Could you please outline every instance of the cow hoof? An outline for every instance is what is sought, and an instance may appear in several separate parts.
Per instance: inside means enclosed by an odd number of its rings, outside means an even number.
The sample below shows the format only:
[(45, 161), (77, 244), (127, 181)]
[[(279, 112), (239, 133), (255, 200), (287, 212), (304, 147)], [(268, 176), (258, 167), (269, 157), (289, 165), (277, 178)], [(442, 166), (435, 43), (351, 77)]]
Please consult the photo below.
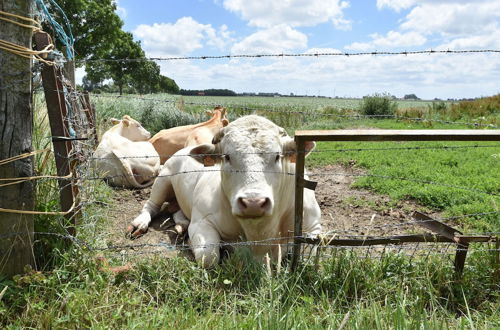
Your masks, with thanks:
[(185, 231), (184, 227), (181, 225), (178, 224), (174, 226), (174, 228), (178, 235), (182, 235)]
[(147, 228), (146, 230), (142, 230), (132, 225), (129, 225), (127, 229), (127, 231), (126, 235), (129, 239), (133, 240), (138, 238), (144, 235), (147, 231)]

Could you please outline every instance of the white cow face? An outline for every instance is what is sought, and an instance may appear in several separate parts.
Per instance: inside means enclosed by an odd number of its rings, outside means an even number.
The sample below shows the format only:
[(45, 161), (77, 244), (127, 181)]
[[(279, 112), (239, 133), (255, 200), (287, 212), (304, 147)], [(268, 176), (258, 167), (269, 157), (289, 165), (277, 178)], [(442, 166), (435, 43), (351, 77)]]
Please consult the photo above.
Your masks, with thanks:
[[(245, 116), (231, 123), (214, 137), (214, 144), (198, 146), (191, 151), (192, 154), (212, 154), (212, 157), (216, 157), (221, 167), (222, 188), (231, 205), (232, 214), (243, 221), (253, 221), (273, 216), (280, 198), (293, 189), (294, 178), (293, 174), (294, 168), (291, 163), (296, 145), (291, 138), (287, 136), (283, 129), (265, 118), (257, 116)], [(202, 156), (195, 159), (201, 160)]]
[(122, 120), (118, 120), (113, 118), (112, 117), (111, 122), (116, 125), (120, 125), (119, 129), (120, 129), (122, 136), (132, 141), (147, 141), (151, 136), (150, 132), (143, 128), (139, 122), (127, 115), (125, 115)]

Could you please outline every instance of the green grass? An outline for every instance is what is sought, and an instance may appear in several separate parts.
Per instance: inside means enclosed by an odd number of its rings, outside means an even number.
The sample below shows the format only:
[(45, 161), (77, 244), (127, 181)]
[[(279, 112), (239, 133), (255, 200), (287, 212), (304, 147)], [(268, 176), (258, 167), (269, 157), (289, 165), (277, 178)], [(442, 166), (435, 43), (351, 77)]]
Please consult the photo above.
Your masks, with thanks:
[[(108, 255), (111, 265), (120, 265), (131, 260), (134, 270), (117, 275), (99, 269), (95, 253), (50, 236), (36, 235), (35, 251), (39, 269), (13, 279), (0, 278), (0, 290), (9, 287), (0, 301), (0, 327), (5, 328), (262, 328), (311, 328), (315, 329), (338, 328), (344, 320), (347, 328), (375, 329), (436, 328), (491, 329), (500, 327), (500, 292), (498, 267), (491, 254), (471, 249), (462, 278), (455, 276), (451, 258), (439, 255), (412, 259), (396, 253), (385, 253), (381, 259), (365, 259), (346, 250), (332, 250), (333, 257), (323, 259), (317, 269), (309, 264), (293, 274), (285, 271), (269, 276), (263, 267), (250, 261), (248, 251), (239, 251), (211, 270), (203, 270), (187, 259), (144, 256), (132, 258)], [(187, 104), (191, 102), (222, 104), (229, 107), (231, 118), (247, 113), (237, 107), (261, 108), (279, 111), (272, 113), (259, 112), (286, 126), (292, 134), (294, 129), (383, 128), (415, 129), (424, 128), (469, 128), (462, 125), (447, 125), (433, 121), (418, 123), (389, 120), (348, 119), (318, 116), (320, 112), (336, 115), (355, 114), (359, 105), (352, 100), (335, 100), (312, 98), (239, 98), (185, 97), (156, 95), (148, 98), (163, 98), (174, 102), (157, 102), (125, 98), (95, 98), (101, 131), (108, 126), (103, 120), (128, 114), (140, 120), (153, 133), (163, 128), (200, 121), (207, 106)], [(400, 150), (325, 152), (330, 149), (375, 148), (414, 146), (465, 145), (469, 143), (375, 143), (319, 143), (317, 150), (307, 160), (308, 166), (321, 166), (334, 163), (354, 164), (372, 175), (398, 177), (470, 188), (499, 194), (500, 174), (498, 170), (500, 148), (472, 148), (452, 150)], [(498, 197), (449, 187), (392, 179), (360, 177), (354, 186), (390, 196), (392, 200), (412, 199), (427, 207), (443, 211), (445, 215), (457, 215), (498, 210)], [(83, 216), (78, 225), (78, 239), (100, 246), (106, 207), (113, 191), (99, 181), (87, 181), (82, 190), (87, 201), (93, 201), (83, 207)], [(54, 180), (44, 180), (37, 185), (37, 210), (58, 210), (58, 187)], [(472, 231), (500, 231), (500, 217), (495, 215), (462, 219), (463, 228)], [(36, 231), (63, 233), (66, 224), (61, 217), (36, 216)], [(50, 145), (47, 119), (36, 119), (35, 145), (37, 149)], [(53, 162), (44, 163), (41, 156), (36, 161), (38, 174), (55, 174)], [(303, 114), (283, 116), (280, 111), (301, 111)], [(44, 118), (42, 103), (39, 108), (36, 118)], [(425, 108), (430, 103), (419, 103)]]
[(474, 271), (466, 273), (462, 279), (455, 279), (451, 264), (437, 260), (409, 262), (407, 258), (388, 253), (382, 260), (361, 259), (347, 252), (322, 263), (319, 271), (308, 265), (295, 274), (282, 273), (269, 276), (261, 266), (251, 262), (245, 253), (236, 254), (213, 270), (204, 270), (184, 259), (168, 259), (162, 258), (146, 259), (136, 264), (134, 270), (117, 276), (99, 270), (91, 258), (76, 251), (65, 256), (65, 265), (46, 273), (32, 273), (7, 283), (9, 288), (0, 305), (0, 323), (11, 327), (56, 328), (108, 327), (115, 328), (155, 328), (160, 327), (191, 328), (337, 328), (346, 314), (351, 314), (346, 324), (350, 328), (414, 328), (423, 325), (427, 327), (490, 328), (499, 322), (498, 288), (493, 269), (482, 255), (472, 256), (469, 262)]

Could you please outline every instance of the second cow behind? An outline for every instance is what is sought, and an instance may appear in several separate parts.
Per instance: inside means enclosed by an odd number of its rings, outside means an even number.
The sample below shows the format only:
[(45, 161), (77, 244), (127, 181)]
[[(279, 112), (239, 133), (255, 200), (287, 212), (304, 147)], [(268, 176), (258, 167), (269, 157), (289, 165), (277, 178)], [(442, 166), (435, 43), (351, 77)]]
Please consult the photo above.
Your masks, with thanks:
[(212, 116), (208, 121), (196, 124), (176, 127), (162, 130), (153, 136), (149, 141), (154, 147), (160, 156), (160, 163), (164, 164), (166, 160), (176, 152), (186, 146), (191, 146), (210, 142), (213, 136), (223, 127), (227, 126), (229, 122), (226, 117), (226, 109), (222, 107), (216, 107), (213, 111), (208, 113)]

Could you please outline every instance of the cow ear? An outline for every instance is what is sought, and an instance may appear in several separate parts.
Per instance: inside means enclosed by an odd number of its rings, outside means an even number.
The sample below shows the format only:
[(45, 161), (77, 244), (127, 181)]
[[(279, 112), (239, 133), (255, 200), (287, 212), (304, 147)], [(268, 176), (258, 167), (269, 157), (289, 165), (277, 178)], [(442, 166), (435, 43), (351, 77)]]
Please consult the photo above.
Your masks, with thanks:
[(222, 126), (225, 127), (229, 124), (229, 121), (225, 118), (220, 122), (222, 122)]
[(128, 115), (124, 115), (123, 118), (125, 120), (131, 120), (132, 118)]
[(109, 121), (114, 125), (116, 125), (120, 123), (121, 121), (121, 120), (114, 118), (110, 118)]
[(224, 130), (222, 129), (220, 129), (219, 132), (217, 132), (214, 136), (212, 140), (212, 144), (216, 145), (217, 144), (221, 141), (224, 136)]
[[(289, 140), (284, 144), (283, 148), (283, 152), (286, 158), (287, 157), (290, 161), (290, 162), (294, 163), (296, 162), (297, 150), (296, 144), (294, 140)], [(307, 157), (310, 153), (315, 148), (316, 144), (314, 141), (306, 141), (305, 144), (304, 153), (305, 151), (305, 157)]]
[(127, 127), (130, 125), (130, 121), (129, 119), (125, 119), (125, 117), (122, 121), (123, 126)]
[(189, 155), (199, 162), (203, 164), (204, 164), (205, 167), (210, 166), (214, 166), (217, 161), (220, 157), (215, 153), (216, 148), (215, 145), (211, 144), (203, 144), (192, 148), (189, 154)]

